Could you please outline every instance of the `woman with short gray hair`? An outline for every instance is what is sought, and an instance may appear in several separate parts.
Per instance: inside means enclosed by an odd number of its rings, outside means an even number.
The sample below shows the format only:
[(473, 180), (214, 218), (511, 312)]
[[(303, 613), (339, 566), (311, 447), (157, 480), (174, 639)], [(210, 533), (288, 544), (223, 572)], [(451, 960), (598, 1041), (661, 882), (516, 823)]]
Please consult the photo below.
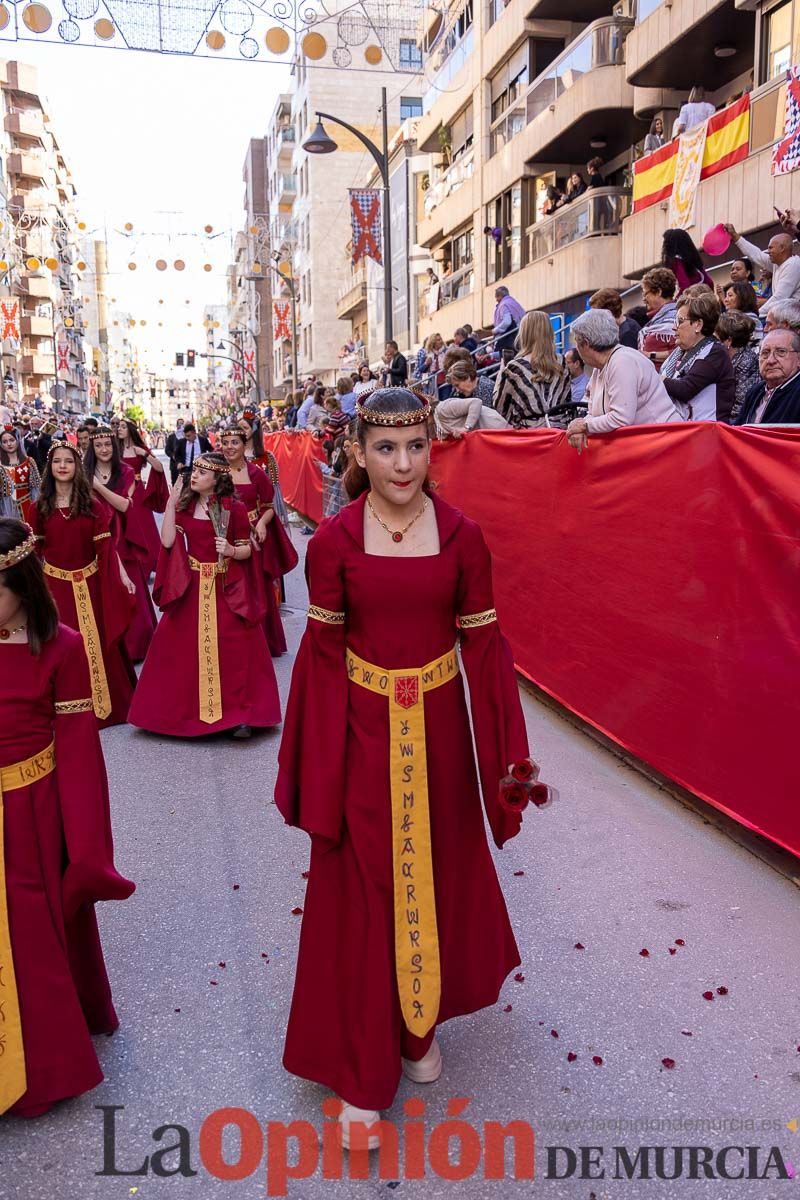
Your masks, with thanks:
[(591, 309), (579, 316), (570, 326), (571, 337), (577, 351), (592, 373), (584, 398), (590, 403), (587, 417), (573, 420), (567, 428), (568, 442), (580, 452), (592, 434), (612, 432), (625, 426), (676, 422), (682, 419), (670, 398), (652, 362), (638, 351), (619, 344), (617, 322), (608, 310)]

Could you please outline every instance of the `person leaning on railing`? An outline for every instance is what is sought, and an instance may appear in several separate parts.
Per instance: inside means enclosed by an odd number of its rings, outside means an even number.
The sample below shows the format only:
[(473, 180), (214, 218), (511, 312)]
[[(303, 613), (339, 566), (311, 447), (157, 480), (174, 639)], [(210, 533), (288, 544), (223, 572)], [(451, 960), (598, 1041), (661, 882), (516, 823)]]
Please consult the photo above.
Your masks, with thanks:
[(761, 379), (748, 393), (735, 423), (739, 425), (752, 424), (800, 424), (800, 335), (789, 329), (777, 329), (765, 335), (759, 351), (759, 368)]
[(451, 387), (449, 398), (439, 402), (434, 408), (434, 418), (438, 437), (451, 436), (457, 438), (476, 429), (508, 428), (508, 423), (493, 407), (493, 383), (484, 376), (479, 376), (471, 361), (457, 360), (449, 369), (447, 379)]
[[(551, 424), (549, 411), (571, 401), (570, 374), (556, 353), (553, 329), (548, 314), (535, 310), (524, 315), (520, 323), (517, 355), (502, 367), (497, 376), (494, 394), (494, 407), (513, 428), (533, 428)], [(559, 418), (553, 424), (562, 424)]]
[(574, 419), (567, 428), (567, 437), (570, 444), (580, 452), (586, 445), (590, 435), (613, 432), (626, 426), (679, 422), (682, 418), (670, 398), (652, 362), (638, 351), (619, 345), (619, 326), (609, 310), (590, 309), (571, 322), (570, 333), (579, 355), (593, 371), (584, 398), (590, 404), (587, 417)]
[(714, 336), (720, 314), (719, 304), (713, 292), (705, 291), (698, 295), (679, 298), (675, 325), (677, 346), (662, 366), (661, 378), (670, 397), (685, 419), (692, 421), (715, 420), (728, 422), (734, 401), (735, 389), (733, 370), (727, 353)]

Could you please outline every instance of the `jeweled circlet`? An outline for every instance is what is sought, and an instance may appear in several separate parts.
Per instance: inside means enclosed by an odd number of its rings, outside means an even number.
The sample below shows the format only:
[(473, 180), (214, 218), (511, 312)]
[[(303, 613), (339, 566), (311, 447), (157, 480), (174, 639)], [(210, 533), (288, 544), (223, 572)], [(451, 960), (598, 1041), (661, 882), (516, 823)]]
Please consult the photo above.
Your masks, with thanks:
[(194, 459), (194, 467), (219, 473), (226, 473), (230, 474), (230, 467), (226, 464), (221, 464), (214, 462), (202, 455)]
[(356, 413), (358, 418), (368, 424), (391, 427), (403, 427), (427, 422), (432, 410), (429, 402), (426, 398), (421, 408), (398, 413), (384, 412), (366, 407), (357, 400), (356, 407)]
[(22, 561), (34, 551), (36, 542), (36, 538), (32, 530), (26, 526), (29, 530), (28, 535), (24, 541), (6, 553), (0, 556), (0, 570), (4, 570), (17, 564)]

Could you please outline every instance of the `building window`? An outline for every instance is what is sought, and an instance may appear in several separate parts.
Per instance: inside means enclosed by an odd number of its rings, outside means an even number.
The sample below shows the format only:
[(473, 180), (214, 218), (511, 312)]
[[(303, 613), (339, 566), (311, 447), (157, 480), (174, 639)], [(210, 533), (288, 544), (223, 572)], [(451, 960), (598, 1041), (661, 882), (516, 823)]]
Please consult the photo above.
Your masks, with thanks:
[(422, 98), (401, 97), (400, 106), (400, 120), (403, 121), (410, 118), (420, 117), (422, 114)]
[(491, 96), (491, 119), (493, 123), (516, 100), (529, 81), (529, 48), (527, 42), (512, 56), (490, 80)]
[(422, 57), (421, 50), (413, 39), (401, 38), (399, 42), (399, 65), (401, 70), (412, 71), (421, 71), (422, 65)]
[(793, 0), (785, 0), (768, 11), (764, 16), (763, 37), (764, 52), (763, 63), (763, 82), (783, 75), (791, 64), (792, 54)]

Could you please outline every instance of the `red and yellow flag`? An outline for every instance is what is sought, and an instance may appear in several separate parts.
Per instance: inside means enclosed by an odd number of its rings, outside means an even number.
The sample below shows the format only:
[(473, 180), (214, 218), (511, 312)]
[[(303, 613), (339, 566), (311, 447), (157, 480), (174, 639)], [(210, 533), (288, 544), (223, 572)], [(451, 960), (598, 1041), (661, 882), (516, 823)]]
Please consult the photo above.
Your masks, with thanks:
[[(749, 149), (750, 115), (750, 95), (746, 95), (708, 119), (700, 182), (728, 168), (746, 157)], [(633, 212), (636, 213), (671, 196), (675, 177), (679, 139), (674, 139), (658, 150), (638, 160), (634, 165), (633, 198)]]

